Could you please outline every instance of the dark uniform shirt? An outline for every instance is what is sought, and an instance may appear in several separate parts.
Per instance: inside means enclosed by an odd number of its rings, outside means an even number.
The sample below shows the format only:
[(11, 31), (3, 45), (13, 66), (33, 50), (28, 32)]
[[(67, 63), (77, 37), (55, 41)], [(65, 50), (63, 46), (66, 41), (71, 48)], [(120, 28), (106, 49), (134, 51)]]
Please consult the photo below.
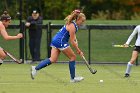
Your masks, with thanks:
[(31, 17), (30, 15), (27, 20), (27, 22), (31, 23), (30, 24), (29, 29), (29, 34), (31, 38), (40, 37), (40, 36), (42, 32), (42, 27), (43, 21), (42, 17), (39, 16), (38, 19), (33, 19), (32, 15)]

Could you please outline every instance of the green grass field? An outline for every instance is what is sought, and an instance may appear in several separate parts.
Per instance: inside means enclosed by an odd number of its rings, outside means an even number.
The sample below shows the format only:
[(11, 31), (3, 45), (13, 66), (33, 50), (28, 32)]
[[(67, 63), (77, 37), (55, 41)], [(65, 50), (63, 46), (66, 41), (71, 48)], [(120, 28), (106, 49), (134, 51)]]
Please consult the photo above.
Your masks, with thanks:
[[(138, 72), (140, 68), (135, 66), (133, 68), (132, 73), (130, 78), (123, 78), (124, 74), (126, 66), (127, 65), (95, 65), (91, 67), (95, 67), (98, 71), (95, 75), (92, 75), (87, 69), (85, 64), (77, 64), (77, 75), (80, 75), (86, 78), (82, 82), (76, 83), (70, 83), (69, 80), (69, 75), (68, 64), (54, 64), (46, 68), (39, 71), (37, 76), (35, 80), (31, 80), (30, 75), (30, 64), (20, 64), (22, 65), (14, 64), (4, 64), (0, 66), (0, 93), (139, 93), (140, 83), (139, 76), (140, 78), (140, 72)], [(99, 80), (104, 80), (104, 82), (100, 83)]]
[[(139, 92), (140, 84), (140, 79), (139, 81), (140, 74), (139, 69), (140, 71), (139, 65), (138, 67), (134, 66), (132, 70), (132, 74), (130, 78), (123, 78), (126, 67), (126, 65), (106, 65), (102, 64), (93, 66), (94, 67), (98, 70), (97, 74), (93, 75), (89, 72), (85, 64), (77, 64), (77, 75), (80, 75), (86, 78), (85, 79), (84, 81), (78, 83), (74, 83), (74, 84), (69, 82), (69, 73), (68, 64), (54, 64), (40, 71), (39, 72), (35, 80), (31, 80), (30, 75), (30, 64), (20, 64), (22, 65), (14, 64), (8, 64), (6, 63), (0, 66), (0, 93), (55, 93), (112, 93), (110, 92), (117, 93), (137, 93)], [(132, 31), (130, 30), (92, 30), (91, 33), (91, 58), (92, 62), (128, 62), (131, 56), (131, 53), (133, 48), (114, 48), (112, 47), (112, 43), (121, 44), (125, 43), (128, 37)], [(112, 24), (121, 25), (119, 24), (126, 25), (135, 25), (139, 24), (139, 21), (133, 20), (92, 20), (85, 22), (88, 24)], [(18, 40), (12, 41), (4, 41), (1, 36), (0, 41), (1, 45), (0, 46), (7, 50), (11, 53), (17, 57), (19, 57), (19, 42)], [(83, 51), (85, 54), (86, 58), (88, 58), (88, 31), (86, 30), (81, 30), (77, 33), (77, 37), (79, 42), (79, 46)], [(42, 59), (46, 58), (47, 54), (46, 45), (46, 30), (43, 31), (41, 50), (41, 57)], [(65, 22), (62, 20), (48, 20), (43, 23), (46, 24), (50, 21), (55, 24), (62, 24)], [(19, 29), (8, 29), (8, 33), (11, 35), (15, 35), (18, 33)], [(64, 55), (60, 55), (59, 61), (68, 61), (68, 60)], [(82, 60), (78, 55), (77, 59), (78, 61), (82, 61)], [(18, 24), (18, 21), (13, 21), (12, 24)], [(53, 30), (53, 36), (55, 33), (59, 30)], [(99, 80), (104, 80), (104, 82), (100, 84)], [(29, 48), (28, 51), (28, 58), (31, 58), (29, 54)], [(132, 45), (134, 43), (135, 39), (132, 41)]]

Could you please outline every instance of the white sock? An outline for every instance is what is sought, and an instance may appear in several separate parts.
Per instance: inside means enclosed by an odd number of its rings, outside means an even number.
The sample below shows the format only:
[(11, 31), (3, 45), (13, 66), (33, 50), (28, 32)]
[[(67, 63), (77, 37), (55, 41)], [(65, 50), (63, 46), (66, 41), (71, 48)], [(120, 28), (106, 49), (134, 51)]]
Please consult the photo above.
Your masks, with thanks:
[(133, 65), (134, 64), (132, 64), (129, 62), (128, 61), (126, 72), (128, 74), (130, 74), (131, 68)]
[(3, 62), (3, 60), (1, 58), (0, 61), (1, 65)]

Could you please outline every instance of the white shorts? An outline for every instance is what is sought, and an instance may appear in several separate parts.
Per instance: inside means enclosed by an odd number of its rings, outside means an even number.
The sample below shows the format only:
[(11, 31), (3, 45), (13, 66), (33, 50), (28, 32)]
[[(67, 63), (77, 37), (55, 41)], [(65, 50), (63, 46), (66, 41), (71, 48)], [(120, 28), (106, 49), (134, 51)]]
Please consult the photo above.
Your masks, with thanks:
[(53, 48), (59, 49), (61, 51), (65, 50), (66, 48), (71, 47), (69, 46), (62, 48), (57, 48), (54, 46), (50, 46)]

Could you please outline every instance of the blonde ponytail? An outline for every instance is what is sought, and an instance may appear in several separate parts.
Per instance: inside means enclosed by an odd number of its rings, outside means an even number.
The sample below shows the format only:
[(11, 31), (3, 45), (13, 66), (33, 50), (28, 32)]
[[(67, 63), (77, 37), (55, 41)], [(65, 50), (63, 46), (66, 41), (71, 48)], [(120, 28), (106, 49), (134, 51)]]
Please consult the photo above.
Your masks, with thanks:
[(66, 22), (66, 24), (70, 24), (73, 20), (77, 20), (79, 13), (80, 15), (80, 10), (75, 10), (63, 20), (67, 21)]

